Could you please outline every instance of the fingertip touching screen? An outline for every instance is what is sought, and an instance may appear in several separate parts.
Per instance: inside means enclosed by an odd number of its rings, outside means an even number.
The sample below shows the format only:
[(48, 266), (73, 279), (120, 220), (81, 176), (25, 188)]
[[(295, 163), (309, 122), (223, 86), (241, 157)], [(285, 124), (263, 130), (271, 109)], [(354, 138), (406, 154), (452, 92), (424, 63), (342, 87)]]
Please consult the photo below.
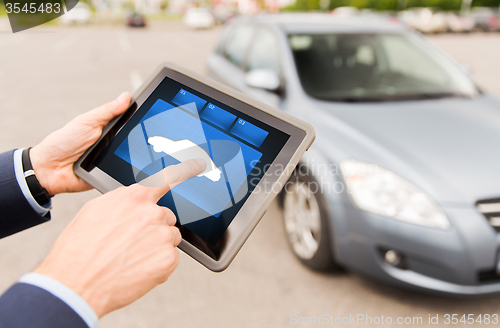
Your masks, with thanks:
[(194, 158), (203, 158), (207, 164), (205, 171), (200, 174), (177, 185), (160, 200), (157, 204), (170, 208), (176, 215), (179, 224), (211, 245), (216, 245), (242, 206), (286, 143), (290, 135), (264, 123), (234, 108), (168, 77), (165, 77), (97, 156), (92, 158), (91, 167), (97, 167), (123, 185), (130, 185), (141, 181), (161, 171), (166, 167)]

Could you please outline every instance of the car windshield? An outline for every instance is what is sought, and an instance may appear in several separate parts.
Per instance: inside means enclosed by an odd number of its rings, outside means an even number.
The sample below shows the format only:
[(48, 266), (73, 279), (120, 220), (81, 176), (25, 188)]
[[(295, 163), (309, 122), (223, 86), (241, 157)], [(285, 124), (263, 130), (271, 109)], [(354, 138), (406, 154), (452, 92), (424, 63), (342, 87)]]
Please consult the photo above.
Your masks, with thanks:
[(478, 94), (478, 90), (467, 74), (445, 56), (431, 47), (419, 36), (409, 33), (396, 33), (392, 34), (335, 34), (289, 35), (289, 41), (303, 88), (311, 97), (334, 101), (375, 101), (440, 98), (445, 97), (471, 97)]

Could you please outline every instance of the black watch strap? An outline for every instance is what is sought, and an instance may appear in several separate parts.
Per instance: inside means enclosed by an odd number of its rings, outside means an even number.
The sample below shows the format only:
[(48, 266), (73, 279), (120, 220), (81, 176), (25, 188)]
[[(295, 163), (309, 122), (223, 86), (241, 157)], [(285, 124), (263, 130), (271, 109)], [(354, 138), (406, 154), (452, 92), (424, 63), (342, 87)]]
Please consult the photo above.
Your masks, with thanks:
[(51, 197), (47, 190), (43, 188), (36, 177), (34, 172), (29, 154), (30, 148), (23, 150), (22, 157), (22, 161), (24, 176), (29, 190), (37, 203), (42, 206), (50, 202)]

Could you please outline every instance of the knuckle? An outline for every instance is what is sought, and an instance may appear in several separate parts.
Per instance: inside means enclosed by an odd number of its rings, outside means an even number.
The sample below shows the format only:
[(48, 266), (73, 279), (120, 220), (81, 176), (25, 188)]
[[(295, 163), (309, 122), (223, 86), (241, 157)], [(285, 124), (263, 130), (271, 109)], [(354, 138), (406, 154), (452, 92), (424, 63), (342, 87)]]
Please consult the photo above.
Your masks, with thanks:
[(169, 266), (173, 269), (174, 269), (178, 266), (180, 257), (179, 255), (179, 251), (178, 250), (174, 248), (172, 251), (170, 259), (171, 259), (171, 263), (170, 261), (171, 266)]
[(161, 229), (162, 237), (162, 241), (166, 244), (172, 244), (173, 239), (173, 235), (171, 229), (164, 227), (164, 229)]
[(171, 229), (173, 245), (175, 247), (179, 245), (182, 239), (182, 236), (179, 229), (176, 227), (172, 227)]
[(165, 255), (162, 261), (163, 267), (165, 271), (170, 271), (174, 270), (177, 266), (179, 261), (179, 255), (178, 250), (174, 248), (170, 248), (169, 250), (165, 252)]
[(175, 225), (175, 224), (177, 221), (177, 219), (175, 215), (171, 209), (164, 207), (162, 208), (165, 216), (167, 220), (167, 224), (171, 225)]
[(179, 261), (179, 254), (177, 250), (173, 248), (164, 251), (161, 257), (157, 260), (159, 261), (158, 266), (160, 284), (161, 283), (165, 282), (178, 265)]

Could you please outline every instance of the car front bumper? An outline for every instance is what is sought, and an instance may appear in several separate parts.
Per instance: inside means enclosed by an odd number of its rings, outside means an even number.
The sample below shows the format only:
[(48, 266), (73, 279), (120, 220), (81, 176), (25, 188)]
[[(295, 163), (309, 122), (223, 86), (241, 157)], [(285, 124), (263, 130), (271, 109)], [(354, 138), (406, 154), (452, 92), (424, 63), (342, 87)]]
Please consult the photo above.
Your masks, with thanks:
[[(457, 206), (444, 209), (453, 226), (449, 231), (419, 226), (362, 211), (356, 208), (349, 201), (330, 203), (333, 223), (331, 227), (334, 241), (334, 251), (336, 259), (339, 263), (356, 272), (393, 285), (429, 292), (458, 295), (480, 295), (500, 292), (500, 276), (495, 274), (500, 243), (500, 238), (485, 218), (472, 206)], [(384, 250), (395, 250), (404, 256), (406, 265), (404, 269), (392, 266), (384, 261)]]

